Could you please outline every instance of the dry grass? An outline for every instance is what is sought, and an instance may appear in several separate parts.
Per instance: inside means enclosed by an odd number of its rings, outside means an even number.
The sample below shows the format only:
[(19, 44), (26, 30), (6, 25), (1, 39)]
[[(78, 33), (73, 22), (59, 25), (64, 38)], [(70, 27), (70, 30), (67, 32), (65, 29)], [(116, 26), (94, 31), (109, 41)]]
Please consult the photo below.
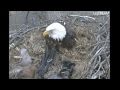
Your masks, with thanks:
[[(61, 62), (64, 60), (70, 60), (70, 61), (75, 63), (75, 70), (71, 78), (74, 79), (103, 79), (101, 78), (109, 79), (110, 77), (110, 29), (110, 20), (109, 16), (105, 16), (107, 15), (101, 17), (105, 18), (104, 17), (108, 19), (102, 22), (103, 23), (100, 27), (101, 21), (99, 21), (100, 16), (96, 16), (94, 21), (90, 22), (84, 21), (85, 22), (79, 21), (79, 18), (77, 18), (71, 23), (75, 26), (73, 27), (75, 31), (77, 36), (76, 41), (77, 43), (72, 50), (69, 51), (65, 49), (61, 48), (60, 50), (62, 53), (57, 55), (56, 58), (56, 59), (53, 64), (49, 69), (49, 70), (45, 75), (46, 78), (50, 77), (49, 76), (59, 72), (61, 68)], [(43, 27), (28, 28), (27, 26), (23, 25), (25, 28), (18, 31), (19, 30), (14, 31), (10, 31), (10, 39), (9, 45), (12, 45), (10, 44), (14, 43), (14, 45), (10, 46), (9, 53), (9, 78), (23, 78), (23, 74), (22, 76), (19, 75), (20, 71), (24, 69), (19, 66), (20, 58), (14, 58), (14, 56), (19, 56), (20, 54), (19, 49), (24, 48), (26, 48), (27, 49), (29, 54), (32, 58), (32, 62), (31, 66), (36, 66), (34, 67), (38, 68), (40, 60), (43, 55), (45, 51), (45, 41), (43, 37), (42, 36), (42, 32), (43, 32), (45, 28)], [(37, 68), (32, 71), (29, 71), (29, 73), (28, 77), (26, 78), (38, 78), (37, 73)], [(19, 67), (17, 70), (15, 69), (18, 67)], [(33, 74), (33, 71), (36, 72)], [(30, 75), (34, 75), (32, 76), (30, 76), (29, 75)]]

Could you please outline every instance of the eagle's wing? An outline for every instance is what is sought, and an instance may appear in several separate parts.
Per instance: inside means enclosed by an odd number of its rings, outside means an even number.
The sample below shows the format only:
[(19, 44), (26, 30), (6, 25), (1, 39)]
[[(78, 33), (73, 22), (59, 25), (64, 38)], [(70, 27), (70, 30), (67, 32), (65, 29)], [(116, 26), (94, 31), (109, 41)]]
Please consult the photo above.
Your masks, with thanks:
[(46, 40), (46, 43), (45, 54), (42, 59), (40, 65), (40, 69), (39, 67), (38, 73), (41, 78), (44, 78), (44, 75), (47, 71), (54, 59), (57, 51), (55, 43), (51, 40)]
[(73, 31), (69, 29), (67, 32), (66, 36), (62, 41), (62, 47), (69, 49), (68, 50), (73, 48), (76, 43), (75, 39), (76, 37), (76, 33)]

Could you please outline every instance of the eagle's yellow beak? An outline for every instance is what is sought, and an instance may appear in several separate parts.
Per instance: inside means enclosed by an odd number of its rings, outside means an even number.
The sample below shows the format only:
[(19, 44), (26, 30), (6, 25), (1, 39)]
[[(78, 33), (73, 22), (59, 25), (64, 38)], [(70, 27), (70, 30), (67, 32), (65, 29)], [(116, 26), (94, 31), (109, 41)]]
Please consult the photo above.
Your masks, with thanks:
[(48, 36), (48, 31), (44, 31), (43, 34), (44, 37)]

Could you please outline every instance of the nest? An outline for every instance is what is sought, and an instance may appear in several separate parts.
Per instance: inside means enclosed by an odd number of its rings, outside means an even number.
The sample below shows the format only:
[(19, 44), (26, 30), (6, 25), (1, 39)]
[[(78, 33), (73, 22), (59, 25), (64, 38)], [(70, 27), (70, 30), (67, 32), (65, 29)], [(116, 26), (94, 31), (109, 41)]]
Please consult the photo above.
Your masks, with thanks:
[[(77, 43), (76, 44), (72, 50), (68, 50), (66, 49), (60, 48), (60, 54), (57, 54), (56, 58), (52, 65), (49, 67), (48, 71), (45, 75), (45, 78), (49, 78), (50, 76), (60, 72), (62, 66), (61, 63), (62, 61), (67, 60), (73, 63), (75, 63), (74, 71), (72, 75), (71, 79), (109, 79), (110, 77), (110, 30), (109, 32), (110, 26), (109, 16), (99, 16), (94, 16), (95, 20), (87, 20), (85, 19), (89, 17), (82, 17), (82, 20), (80, 17), (70, 16), (65, 16), (68, 18), (64, 19), (65, 23), (66, 21), (70, 23), (75, 31), (77, 37), (76, 40)], [(42, 34), (45, 29), (46, 25), (41, 27), (42, 26), (34, 27), (32, 28), (28, 26), (23, 24), (24, 25), (18, 25), (14, 26), (14, 29), (10, 30), (9, 37), (9, 78), (14, 78), (12, 79), (18, 78), (22, 79), (23, 78), (30, 78), (37, 79), (38, 77), (37, 73), (38, 67), (40, 64), (41, 59), (44, 54), (45, 50), (45, 41), (42, 35)], [(16, 58), (20, 56), (20, 50), (23, 48), (27, 49), (28, 52), (32, 59), (32, 62), (30, 66), (24, 67), (22, 67), (18, 64), (21, 62), (21, 58)], [(107, 18), (107, 20), (103, 21), (103, 24), (101, 24), (101, 21), (99, 21), (101, 17), (104, 19), (105, 18)], [(27, 69), (29, 69), (28, 67), (32, 68), (31, 70), (27, 70), (28, 74), (24, 73), (27, 67)], [(10, 26), (10, 28), (13, 28), (13, 26)]]

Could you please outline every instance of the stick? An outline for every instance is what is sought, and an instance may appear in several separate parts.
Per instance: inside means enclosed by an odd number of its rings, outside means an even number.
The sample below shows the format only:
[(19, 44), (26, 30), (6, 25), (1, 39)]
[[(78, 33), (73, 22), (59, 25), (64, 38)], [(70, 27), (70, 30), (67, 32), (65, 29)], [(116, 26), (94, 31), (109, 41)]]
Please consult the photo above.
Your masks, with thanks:
[(95, 18), (88, 16), (84, 16), (74, 15), (70, 15), (68, 16), (72, 16), (75, 17), (73, 16), (78, 17), (86, 18), (90, 18), (94, 20), (95, 20)]

